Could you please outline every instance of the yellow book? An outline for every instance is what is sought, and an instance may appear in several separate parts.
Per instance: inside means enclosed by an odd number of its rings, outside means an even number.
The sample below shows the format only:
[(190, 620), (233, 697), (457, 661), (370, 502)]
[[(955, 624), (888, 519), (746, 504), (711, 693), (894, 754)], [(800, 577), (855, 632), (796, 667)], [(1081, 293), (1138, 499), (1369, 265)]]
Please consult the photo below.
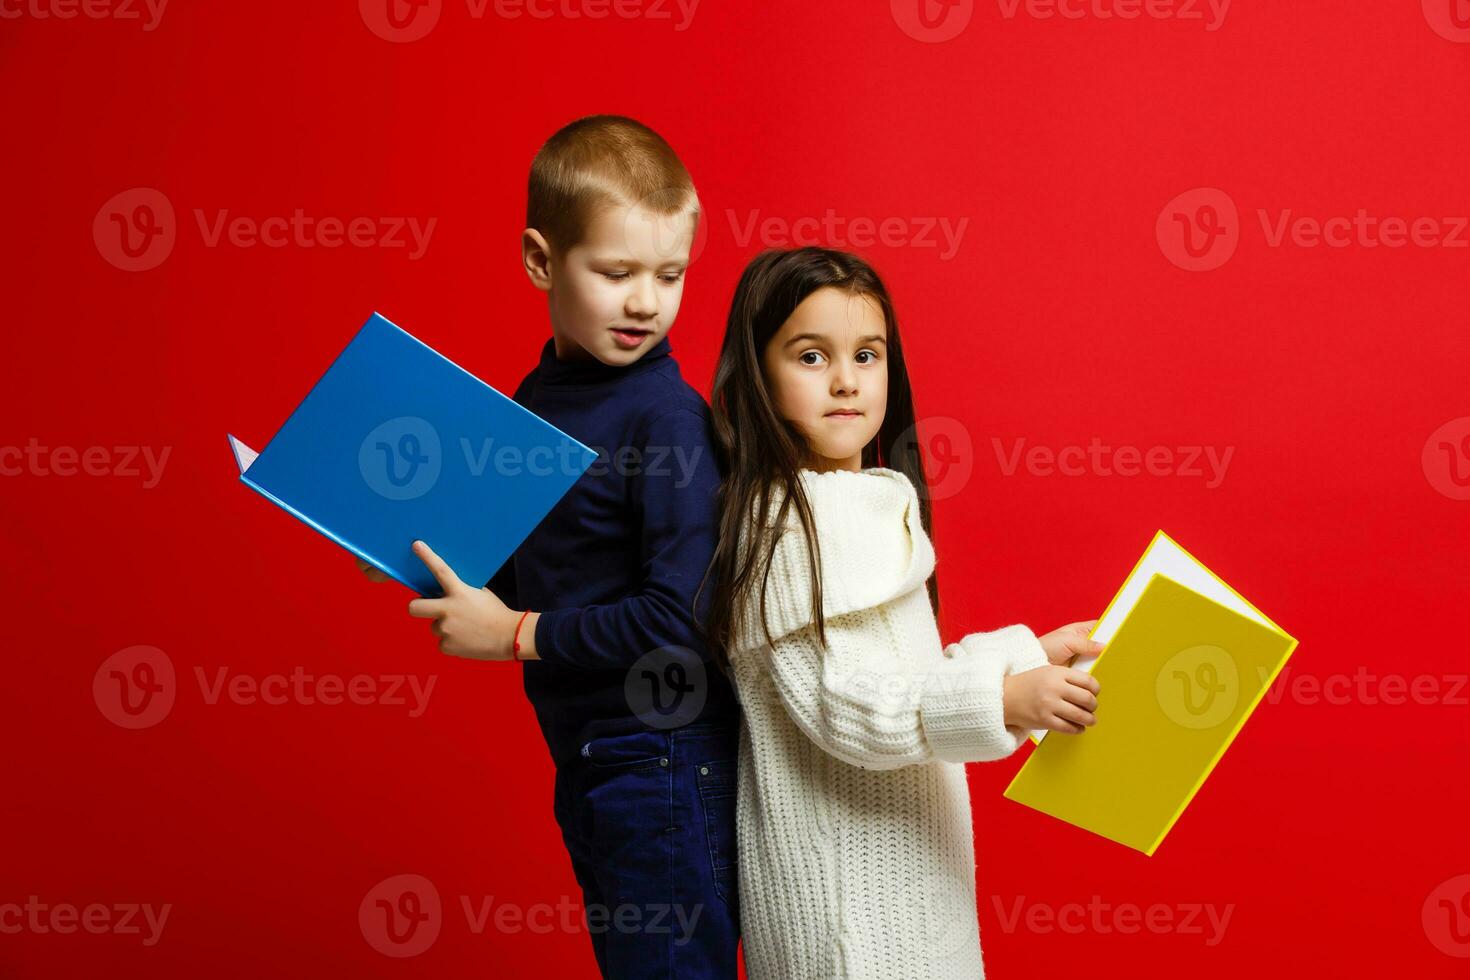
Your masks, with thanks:
[(1096, 724), (1080, 735), (1032, 733), (1038, 745), (1005, 792), (1006, 797), (1151, 856), (1219, 761), (1298, 643), (1160, 530), (1100, 620), (1091, 637), (1106, 645), (1101, 655), (1073, 665), (1091, 671), (1101, 684)]

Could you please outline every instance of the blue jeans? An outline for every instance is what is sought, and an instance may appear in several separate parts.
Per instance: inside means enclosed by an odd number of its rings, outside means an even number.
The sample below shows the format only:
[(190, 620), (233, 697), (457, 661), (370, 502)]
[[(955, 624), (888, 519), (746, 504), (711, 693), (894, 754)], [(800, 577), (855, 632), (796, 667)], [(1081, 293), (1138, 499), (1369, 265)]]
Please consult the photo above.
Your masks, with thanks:
[(586, 923), (603, 980), (736, 980), (739, 925), (735, 840), (737, 730), (698, 724), (679, 729), (595, 738), (583, 745), (580, 758), (558, 767), (554, 810), (584, 898)]

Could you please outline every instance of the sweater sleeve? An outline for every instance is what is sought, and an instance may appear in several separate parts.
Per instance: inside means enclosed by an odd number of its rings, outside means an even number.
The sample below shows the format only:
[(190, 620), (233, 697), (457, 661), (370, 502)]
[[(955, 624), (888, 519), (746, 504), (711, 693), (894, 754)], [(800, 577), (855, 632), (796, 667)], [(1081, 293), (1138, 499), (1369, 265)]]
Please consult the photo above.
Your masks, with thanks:
[(698, 621), (708, 607), (710, 588), (705, 589), (700, 617), (696, 617), (692, 603), (714, 552), (716, 539), (719, 475), (706, 418), (690, 409), (680, 408), (661, 414), (650, 423), (640, 448), (641, 464), (630, 481), (633, 508), (641, 520), (641, 584), (638, 591), (615, 602), (541, 612), (536, 629), (537, 653), (546, 662), (579, 669), (626, 670), (645, 654), (667, 647), (682, 648), (708, 658)]
[(510, 608), (515, 609), (519, 608), (514, 563), (514, 553), (505, 560), (502, 566), (491, 578), (485, 586)]
[(944, 658), (934, 658), (931, 665), (917, 670), (882, 640), (886, 633), (877, 608), (834, 617), (826, 621), (827, 647), (823, 650), (811, 625), (779, 638), (764, 664), (775, 693), (797, 726), (823, 750), (850, 764), (869, 769), (893, 769), (937, 759), (950, 762), (991, 761), (1009, 756), (1028, 738), (1026, 730), (1005, 726), (1001, 684), (1006, 674), (1034, 663), (1040, 645), (1024, 625), (993, 632), (972, 634), (946, 648)]

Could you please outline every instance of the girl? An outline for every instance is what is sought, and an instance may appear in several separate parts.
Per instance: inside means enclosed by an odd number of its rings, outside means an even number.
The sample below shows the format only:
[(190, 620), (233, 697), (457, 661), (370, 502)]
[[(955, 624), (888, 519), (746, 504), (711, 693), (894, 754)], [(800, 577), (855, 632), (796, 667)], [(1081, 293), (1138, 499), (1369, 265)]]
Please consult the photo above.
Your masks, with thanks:
[(1034, 728), (1077, 734), (1093, 723), (1098, 681), (1062, 663), (1101, 649), (1085, 636), (1093, 623), (1073, 624), (1039, 639), (1022, 624), (941, 644), (928, 495), (898, 326), (888, 294), (875, 272), (856, 256), (818, 248), (763, 253), (746, 268), (733, 301), (713, 389), (716, 440), (725, 462), (721, 536), (711, 568), (716, 592), (708, 627), (743, 705), (737, 788), (737, 850), (746, 960), (751, 980), (981, 978), (970, 804), (963, 762), (1006, 758)]

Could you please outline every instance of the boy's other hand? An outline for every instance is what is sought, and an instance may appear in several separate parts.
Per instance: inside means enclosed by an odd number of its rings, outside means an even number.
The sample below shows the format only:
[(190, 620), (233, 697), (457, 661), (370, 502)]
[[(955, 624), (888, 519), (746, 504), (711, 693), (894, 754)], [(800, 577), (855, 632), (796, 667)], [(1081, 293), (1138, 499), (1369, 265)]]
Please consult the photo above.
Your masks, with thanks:
[(1003, 683), (1004, 720), (1006, 725), (1031, 730), (1040, 729), (1078, 735), (1096, 723), (1095, 713), (1100, 685), (1096, 678), (1084, 671), (1064, 666), (1049, 665), (1006, 676)]
[(1077, 656), (1097, 656), (1103, 651), (1105, 645), (1089, 639), (1089, 634), (1097, 625), (1097, 620), (1069, 624), (1038, 638), (1051, 664), (1067, 667)]
[(414, 541), (413, 551), (425, 564), (443, 589), (443, 598), (414, 598), (407, 609), (413, 617), (432, 619), (431, 630), (439, 639), (439, 649), (446, 654), (480, 660), (513, 660), (513, 637), (520, 614), (509, 609), (489, 588), (475, 588), (463, 582), (447, 564), (423, 541)]
[(360, 571), (371, 581), (379, 583), (394, 581), (392, 577), (388, 575), (380, 569), (357, 556), (353, 556)]

